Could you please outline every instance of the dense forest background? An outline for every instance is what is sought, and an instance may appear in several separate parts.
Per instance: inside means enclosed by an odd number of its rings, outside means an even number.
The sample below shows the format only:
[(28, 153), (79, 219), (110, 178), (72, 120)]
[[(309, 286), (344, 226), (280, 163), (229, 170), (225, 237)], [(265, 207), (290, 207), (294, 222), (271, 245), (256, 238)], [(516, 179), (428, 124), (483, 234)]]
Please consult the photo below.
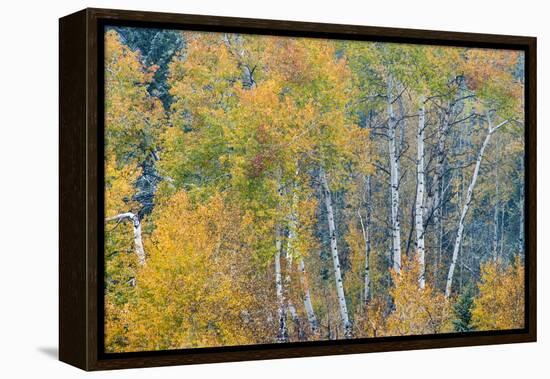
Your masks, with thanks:
[(107, 351), (134, 351), (282, 342), (523, 328), (524, 316), (524, 127), (523, 123), (524, 55), (517, 51), (192, 32), (135, 28), (109, 28), (105, 35), (105, 326)]

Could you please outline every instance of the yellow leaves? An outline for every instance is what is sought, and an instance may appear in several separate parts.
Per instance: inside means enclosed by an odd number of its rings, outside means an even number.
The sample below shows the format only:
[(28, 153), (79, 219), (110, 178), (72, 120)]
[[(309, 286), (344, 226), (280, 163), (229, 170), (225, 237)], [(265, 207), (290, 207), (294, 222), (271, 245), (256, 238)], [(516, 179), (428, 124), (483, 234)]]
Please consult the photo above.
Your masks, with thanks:
[(121, 43), (118, 33), (114, 30), (110, 30), (105, 35), (105, 60), (106, 82), (115, 81), (129, 85), (132, 84), (132, 80), (136, 80), (140, 83), (144, 83), (150, 80), (146, 72), (142, 67), (139, 61), (139, 53), (131, 50), (125, 45)]
[(237, 112), (243, 112), (242, 116), (247, 117), (252, 117), (261, 115), (265, 122), (270, 124), (280, 122), (278, 118), (288, 114), (288, 109), (283, 109), (286, 105), (281, 102), (282, 83), (272, 79), (270, 79), (263, 82), (258, 86), (249, 90), (245, 89), (238, 89), (237, 92), (240, 108)]
[(364, 298), (363, 294), (364, 288), (365, 260), (366, 260), (365, 251), (365, 244), (364, 237), (361, 230), (356, 223), (351, 223), (345, 236), (345, 242), (349, 248), (350, 260), (350, 270), (346, 273), (344, 285), (345, 287), (345, 292), (350, 299), (350, 307), (353, 309), (358, 309), (363, 310)]
[(363, 268), (365, 264), (365, 243), (364, 238), (362, 232), (355, 222), (348, 226), (348, 232), (345, 237), (345, 240), (350, 250), (352, 271), (353, 270), (358, 274), (356, 275), (362, 276), (362, 272), (361, 268)]
[(126, 321), (129, 317), (129, 308), (128, 303), (124, 304), (116, 304), (112, 301), (111, 296), (107, 295), (105, 306), (105, 342), (106, 350), (112, 352), (121, 351), (125, 351), (128, 341), (126, 337)]
[(154, 147), (154, 138), (150, 141), (145, 140), (144, 135), (154, 136), (161, 131), (165, 118), (164, 111), (160, 100), (149, 95), (147, 91), (147, 86), (151, 81), (156, 67), (147, 69), (142, 64), (138, 53), (133, 51), (125, 45), (121, 43), (117, 32), (111, 30), (105, 34), (105, 136), (106, 154), (114, 154), (119, 161), (123, 160), (128, 164), (130, 160), (137, 165)]
[(187, 33), (189, 39), (185, 59), (175, 60), (170, 64), (170, 75), (169, 80), (171, 84), (170, 94), (175, 97), (174, 109), (185, 108), (199, 118), (208, 115), (210, 110), (218, 109), (222, 104), (223, 100), (230, 96), (235, 88), (234, 84), (241, 75), (235, 57), (230, 54), (220, 34), (206, 33)]
[(306, 258), (312, 252), (319, 250), (319, 243), (315, 235), (316, 219), (315, 217), (318, 204), (316, 199), (313, 197), (311, 198), (303, 198), (298, 200), (293, 209), (296, 216), (296, 222), (293, 226), (295, 230), (294, 233), (296, 237), (292, 244), (295, 250), (296, 251), (292, 252), (294, 257)]
[(117, 164), (114, 156), (111, 155), (105, 158), (105, 214), (111, 216), (128, 211), (133, 208), (133, 203), (132, 199), (136, 191), (134, 184), (141, 173), (141, 169), (132, 165), (125, 165)]
[(362, 322), (364, 329), (360, 332), (365, 332), (368, 337), (381, 337), (387, 335), (387, 314), (386, 310), (388, 306), (387, 302), (382, 298), (376, 298), (369, 302), (366, 311), (366, 315), (362, 316)]
[(394, 285), (390, 290), (390, 294), (393, 298), (395, 310), (392, 312), (387, 321), (388, 335), (413, 335), (443, 333), (452, 331), (452, 320), (453, 314), (451, 304), (449, 300), (445, 298), (443, 294), (431, 288), (428, 283), (424, 289), (420, 289), (418, 281), (420, 277), (420, 265), (417, 259), (409, 260), (405, 257), (402, 262), (402, 267), (400, 275), (392, 271), (392, 277)]
[[(147, 264), (138, 270), (135, 302), (130, 303), (128, 312), (122, 312), (120, 316), (125, 318), (127, 333), (123, 333), (132, 349), (141, 350), (247, 344), (252, 342), (253, 327), (242, 310), (254, 309), (256, 298), (249, 288), (248, 277), (253, 274), (252, 267), (240, 255), (245, 253), (240, 230), (240, 217), (238, 211), (226, 203), (222, 196), (214, 196), (205, 204), (193, 204), (185, 192), (177, 192), (156, 216), (156, 229), (144, 245), (149, 253)], [(111, 328), (121, 328), (116, 323)]]
[(507, 266), (502, 261), (494, 262), (488, 262), (482, 265), (481, 270), (481, 280), (478, 286), (479, 294), (474, 301), (474, 305), (472, 313), (472, 320), (475, 328), (479, 330), (495, 330), (518, 329), (524, 327), (524, 312), (525, 308), (524, 299), (525, 294), (524, 289), (525, 273), (523, 263), (518, 255), (513, 263)]
[(348, 160), (354, 163), (354, 172), (366, 175), (373, 173), (374, 171), (373, 160), (374, 152), (370, 138), (368, 129), (360, 127), (356, 125), (352, 125), (348, 128), (347, 133), (340, 133), (338, 143), (342, 145), (342, 150), (346, 152)]
[(264, 53), (266, 65), (265, 69), (270, 78), (275, 78), (285, 84), (285, 89), (302, 104), (310, 101), (319, 106), (325, 106), (329, 103), (331, 107), (343, 106), (351, 88), (351, 73), (344, 59), (336, 58), (335, 42), (330, 40), (299, 38), (261, 37), (266, 40)]
[(290, 104), (286, 104), (281, 98), (281, 93), (282, 89), (281, 84), (274, 80), (266, 80), (256, 87), (250, 90), (241, 89), (237, 90), (237, 94), (239, 101), (239, 106), (231, 113), (231, 117), (234, 127), (228, 134), (232, 140), (233, 144), (242, 144), (242, 138), (249, 142), (253, 139), (264, 146), (269, 145), (276, 145), (283, 142), (280, 140), (285, 138), (284, 130), (290, 126), (288, 121), (292, 114), (289, 110)]

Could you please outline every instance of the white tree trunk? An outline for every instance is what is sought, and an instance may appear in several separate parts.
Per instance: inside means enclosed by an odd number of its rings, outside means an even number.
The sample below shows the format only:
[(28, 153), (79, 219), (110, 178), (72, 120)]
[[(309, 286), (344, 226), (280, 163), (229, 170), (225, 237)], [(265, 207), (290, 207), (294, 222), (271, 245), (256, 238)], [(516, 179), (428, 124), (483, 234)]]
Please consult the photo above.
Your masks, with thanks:
[(371, 247), (371, 242), (370, 235), (372, 207), (371, 177), (372, 176), (368, 175), (365, 180), (366, 203), (366, 219), (364, 223), (360, 212), (358, 211), (360, 221), (365, 245), (364, 279), (363, 300), (364, 304), (368, 305), (370, 298), (370, 267), (369, 263)]
[(307, 275), (303, 258), (299, 258), (299, 263), (300, 277), (302, 286), (304, 293), (304, 304), (309, 324), (311, 329), (314, 334), (318, 333), (318, 322), (312, 304)]
[(146, 257), (143, 245), (142, 239), (141, 224), (138, 215), (131, 212), (127, 212), (111, 217), (105, 219), (106, 222), (115, 221), (120, 222), (126, 220), (131, 220), (133, 225), (134, 239), (134, 247), (136, 254), (138, 258), (138, 263), (144, 266)]
[[(303, 300), (306, 313), (311, 330), (314, 334), (318, 332), (318, 323), (313, 309), (304, 261), (301, 256), (299, 259), (299, 272), (301, 285), (304, 292), (304, 298)], [(287, 247), (287, 260), (290, 269), (292, 259), (292, 254), (293, 248), (292, 243), (295, 237), (296, 217), (294, 213), (291, 214), (289, 229)], [(296, 196), (293, 196), (293, 207), (296, 203)], [(290, 285), (290, 277), (287, 273), (287, 281)], [(292, 316), (295, 320), (298, 318), (297, 314)], [(290, 310), (292, 314), (292, 308)]]
[(320, 178), (323, 191), (329, 227), (331, 252), (334, 270), (339, 307), (345, 338), (351, 338), (351, 325), (349, 320), (341, 272), (338, 254), (337, 238), (331, 194), (324, 169), (320, 168)]
[(291, 299), (287, 295), (287, 307), (290, 314), (292, 320), (298, 333), (298, 339), (301, 341), (305, 339), (305, 335), (300, 318), (294, 305)]
[(303, 337), (303, 330), (302, 330), (300, 318), (292, 301), (289, 292), (291, 288), (291, 275), (293, 268), (293, 250), (292, 243), (295, 237), (296, 218), (294, 214), (291, 214), (287, 242), (287, 247), (285, 256), (286, 258), (287, 268), (285, 278), (286, 295), (287, 307), (291, 317), (298, 331), (301, 340)]
[(470, 206), (472, 199), (473, 192), (477, 179), (484, 152), (489, 143), (492, 134), (499, 128), (508, 122), (508, 120), (504, 121), (495, 127), (492, 127), (492, 125), (489, 117), (488, 116), (489, 126), (487, 134), (478, 154), (474, 170), (470, 184), (468, 188), (466, 198), (464, 203), (459, 221), (456, 239), (454, 245), (452, 258), (446, 282), (445, 297), (449, 297), (452, 290), (452, 285), (455, 268), (463, 236), (464, 226), (464, 221)]
[(400, 228), (399, 205), (399, 159), (396, 146), (396, 128), (397, 124), (393, 109), (393, 78), (389, 74), (387, 88), (387, 99), (388, 125), (390, 172), (391, 204), (392, 250), (393, 269), (396, 273), (400, 273), (401, 265), (401, 243)]
[(288, 342), (288, 332), (286, 322), (286, 315), (285, 302), (283, 290), (283, 286), (281, 268), (281, 250), (282, 246), (280, 232), (278, 228), (276, 234), (275, 272), (275, 277), (276, 293), (278, 308), (278, 329), (277, 342)]
[(425, 107), (423, 98), (420, 99), (421, 105), (419, 111), (419, 120), (417, 134), (417, 188), (415, 210), (415, 223), (416, 237), (417, 257), (420, 268), (419, 287), (424, 289), (425, 285), (425, 252), (424, 229), (424, 203), (425, 181), (424, 156)]

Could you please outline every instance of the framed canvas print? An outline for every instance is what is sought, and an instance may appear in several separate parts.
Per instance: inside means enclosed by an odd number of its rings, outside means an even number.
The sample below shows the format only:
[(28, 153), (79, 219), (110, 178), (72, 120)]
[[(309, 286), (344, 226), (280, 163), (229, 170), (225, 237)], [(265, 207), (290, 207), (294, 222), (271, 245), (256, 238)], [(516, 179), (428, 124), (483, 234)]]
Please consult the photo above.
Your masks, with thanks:
[(92, 370), (536, 341), (536, 38), (97, 9), (87, 9), (60, 19), (60, 360), (88, 370)]

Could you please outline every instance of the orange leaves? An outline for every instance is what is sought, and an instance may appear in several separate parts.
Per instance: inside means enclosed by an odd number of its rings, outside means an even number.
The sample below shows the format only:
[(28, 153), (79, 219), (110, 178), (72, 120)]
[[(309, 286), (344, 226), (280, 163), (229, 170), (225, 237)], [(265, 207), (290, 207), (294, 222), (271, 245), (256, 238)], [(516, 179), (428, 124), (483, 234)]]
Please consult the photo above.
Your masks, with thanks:
[(265, 124), (261, 124), (257, 129), (256, 134), (256, 138), (260, 144), (267, 144), (270, 140), (269, 136), (268, 135), (268, 128)]
[(155, 64), (150, 66), (147, 69), (147, 70), (150, 74), (151, 75), (152, 75), (157, 72), (160, 67), (160, 66)]
[(522, 52), (507, 50), (479, 49), (470, 49), (466, 52), (462, 67), (466, 83), (471, 90), (476, 92), (477, 97), (483, 104), (485, 109), (496, 109), (502, 117), (523, 118), (517, 115), (522, 113), (524, 86), (522, 80), (515, 79), (515, 72), (518, 68)]
[(514, 66), (517, 62), (519, 53), (515, 51), (484, 49), (469, 49), (466, 53), (464, 68), (468, 85), (474, 90), (488, 82), (497, 81), (508, 82), (512, 80), (510, 74)]
[(270, 77), (279, 76), (281, 81), (288, 83), (298, 84), (302, 84), (311, 80), (311, 62), (307, 59), (305, 50), (299, 46), (298, 40), (294, 38), (265, 37), (266, 45), (265, 54), (270, 59), (266, 59), (266, 69)]
[(300, 104), (311, 102), (317, 105), (331, 102), (335, 104), (343, 99), (348, 95), (351, 88), (351, 73), (345, 60), (336, 56), (336, 45), (334, 41), (319, 39), (293, 38), (267, 37), (261, 37), (266, 39), (265, 59), (266, 65), (265, 69), (271, 78), (275, 78), (283, 83), (292, 96), (301, 98)]
[(523, 263), (518, 255), (513, 263), (507, 266), (502, 261), (494, 262), (488, 262), (481, 266), (481, 281), (478, 285), (479, 294), (474, 301), (474, 305), (472, 313), (472, 321), (476, 329), (481, 330), (499, 330), (523, 328), (524, 324), (524, 287), (525, 275)]
[(268, 159), (266, 155), (260, 152), (253, 156), (251, 161), (250, 164), (250, 168), (249, 173), (250, 177), (255, 178), (259, 177), (264, 171), (266, 167), (267, 161)]

